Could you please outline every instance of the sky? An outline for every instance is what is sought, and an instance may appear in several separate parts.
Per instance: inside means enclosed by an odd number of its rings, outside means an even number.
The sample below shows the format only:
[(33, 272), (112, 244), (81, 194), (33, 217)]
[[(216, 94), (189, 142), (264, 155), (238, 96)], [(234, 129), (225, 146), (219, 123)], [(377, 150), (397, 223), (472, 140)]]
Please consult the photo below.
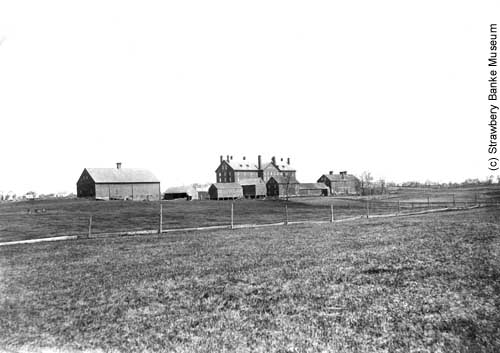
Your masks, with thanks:
[(163, 188), (182, 184), (214, 182), (220, 154), (251, 160), (290, 157), (300, 182), (315, 182), (324, 172), (345, 170), (356, 175), (368, 170), (376, 179), (399, 182), (412, 180), (445, 182), (499, 175), (488, 170), (489, 118), (489, 27), (500, 20), (500, 2), (496, 1), (292, 1), (40, 1), (0, 1), (0, 191), (76, 192), (76, 182), (85, 167), (114, 167), (117, 161), (125, 168), (149, 168), (160, 180)]

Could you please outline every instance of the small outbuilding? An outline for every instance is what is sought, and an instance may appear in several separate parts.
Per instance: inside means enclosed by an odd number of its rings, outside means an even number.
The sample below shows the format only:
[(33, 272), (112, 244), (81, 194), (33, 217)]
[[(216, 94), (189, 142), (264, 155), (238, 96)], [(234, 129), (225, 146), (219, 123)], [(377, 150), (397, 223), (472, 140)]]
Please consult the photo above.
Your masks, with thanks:
[(163, 199), (165, 200), (184, 199), (189, 200), (196, 199), (198, 198), (198, 194), (196, 190), (193, 186), (189, 185), (190, 186), (185, 186), (171, 187), (166, 190), (163, 195)]
[(299, 195), (302, 196), (328, 196), (329, 188), (323, 183), (300, 183), (299, 186)]
[(267, 192), (267, 196), (272, 197), (281, 197), (279, 198), (294, 196), (299, 196), (299, 182), (294, 177), (286, 176), (272, 176), (266, 183)]
[(243, 195), (245, 198), (262, 198), (266, 196), (267, 192), (266, 184), (264, 182), (261, 178), (254, 178), (241, 180), (240, 179), (239, 183), (242, 187)]
[(234, 182), (232, 183), (215, 183), (210, 186), (208, 190), (208, 193), (211, 200), (216, 200), (237, 199), (243, 197), (243, 190), (241, 184)]

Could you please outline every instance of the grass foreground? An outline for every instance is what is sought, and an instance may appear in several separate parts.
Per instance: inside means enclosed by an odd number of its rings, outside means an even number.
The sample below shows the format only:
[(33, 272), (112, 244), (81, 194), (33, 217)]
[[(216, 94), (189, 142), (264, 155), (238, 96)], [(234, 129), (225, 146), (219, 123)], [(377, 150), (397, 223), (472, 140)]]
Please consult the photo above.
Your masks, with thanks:
[(154, 236), (116, 238), (6, 246), (0, 248), (0, 350), (32, 352), (48, 349), (64, 352), (94, 351), (99, 352), (414, 352), (500, 352), (500, 220), (498, 207), (409, 217), (366, 220), (354, 223), (280, 227)]

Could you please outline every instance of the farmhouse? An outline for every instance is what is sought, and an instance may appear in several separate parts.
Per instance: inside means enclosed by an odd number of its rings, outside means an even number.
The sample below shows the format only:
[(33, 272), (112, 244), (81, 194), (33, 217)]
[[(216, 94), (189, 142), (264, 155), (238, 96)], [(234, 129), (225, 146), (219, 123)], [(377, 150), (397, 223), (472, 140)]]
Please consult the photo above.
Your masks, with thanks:
[(338, 174), (333, 174), (332, 170), (328, 174), (324, 174), (318, 179), (318, 183), (324, 183), (329, 189), (330, 195), (345, 194), (358, 194), (360, 191), (360, 180), (353, 175), (349, 174), (345, 171), (343, 171)]
[(279, 176), (274, 176), (270, 178), (266, 184), (267, 192), (267, 196), (274, 197), (282, 197), (295, 196), (299, 195), (299, 183), (296, 179), (291, 177), (286, 177), (281, 175)]
[(290, 164), (290, 158), (287, 158), (286, 163), (282, 157), (278, 162), (276, 157), (272, 157), (271, 162), (263, 164), (261, 156), (259, 155), (256, 163), (250, 161), (245, 157), (241, 160), (237, 160), (233, 159), (233, 156), (227, 155), (225, 160), (221, 154), (220, 159), (220, 163), (216, 171), (216, 179), (217, 183), (223, 183), (238, 182), (245, 179), (261, 178), (265, 183), (273, 176), (288, 176), (295, 178), (296, 171)]
[(208, 190), (208, 193), (211, 200), (216, 200), (237, 199), (243, 197), (243, 190), (241, 184), (234, 182), (232, 183), (215, 183), (210, 186)]
[(272, 158), (272, 163), (277, 169), (282, 176), (287, 177), (294, 179), (296, 178), (296, 170), (290, 164), (290, 158), (287, 158), (286, 162), (285, 162), (282, 157), (278, 162), (274, 156)]
[(125, 168), (121, 168), (121, 163), (117, 163), (117, 168), (85, 168), (77, 182), (77, 196), (105, 200), (111, 200), (115, 199), (124, 200), (160, 200), (160, 182), (150, 171), (145, 169)]
[(243, 195), (246, 198), (258, 198), (265, 197), (267, 192), (266, 185), (261, 178), (254, 178), (250, 179), (245, 179), (240, 181), (239, 183), (242, 187)]
[(323, 183), (300, 183), (299, 186), (299, 195), (302, 196), (327, 196), (329, 192), (329, 188)]

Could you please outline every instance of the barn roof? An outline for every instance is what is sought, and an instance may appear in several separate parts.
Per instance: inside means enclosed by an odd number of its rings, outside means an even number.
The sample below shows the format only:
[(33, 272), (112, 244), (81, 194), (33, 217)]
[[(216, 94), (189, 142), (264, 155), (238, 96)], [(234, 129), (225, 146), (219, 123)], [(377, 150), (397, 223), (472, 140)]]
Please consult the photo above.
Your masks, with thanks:
[(310, 189), (317, 189), (315, 190), (322, 189), (320, 190), (328, 189), (328, 187), (323, 183), (300, 183), (299, 186), (299, 188), (303, 190)]
[(247, 178), (249, 179), (244, 179), (239, 181), (239, 184), (242, 185), (253, 185), (264, 184), (264, 181), (260, 178)]
[(128, 168), (86, 168), (87, 171), (93, 179), (95, 183), (158, 183), (160, 182), (153, 173), (146, 169)]
[(286, 184), (288, 183), (293, 184), (297, 184), (299, 183), (297, 179), (293, 177), (290, 177), (290, 178), (280, 175), (276, 176), (272, 176), (269, 180), (273, 179), (279, 184)]
[(215, 183), (211, 185), (215, 187), (220, 190), (225, 189), (241, 189), (241, 184), (237, 183), (238, 182), (235, 182), (231, 183)]

